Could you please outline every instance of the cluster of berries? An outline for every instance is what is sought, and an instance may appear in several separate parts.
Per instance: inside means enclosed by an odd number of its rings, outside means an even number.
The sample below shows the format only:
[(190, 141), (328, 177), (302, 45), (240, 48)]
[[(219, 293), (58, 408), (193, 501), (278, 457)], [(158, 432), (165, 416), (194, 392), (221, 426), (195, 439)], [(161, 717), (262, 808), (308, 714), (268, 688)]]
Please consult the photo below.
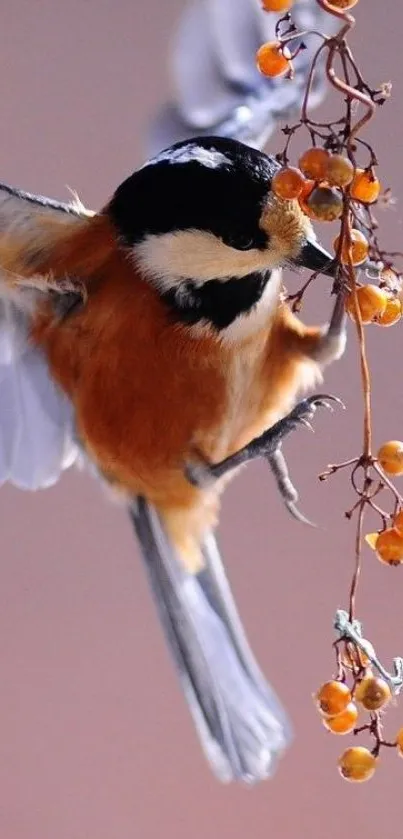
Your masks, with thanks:
[[(323, 37), (323, 43), (314, 58), (299, 123), (283, 130), (289, 139), (283, 153), (276, 156), (282, 166), (272, 180), (272, 191), (279, 199), (297, 202), (305, 215), (317, 222), (340, 222), (340, 232), (332, 244), (339, 269), (339, 278), (346, 287), (346, 310), (361, 331), (361, 347), (365, 363), (365, 344), (361, 325), (372, 323), (387, 327), (397, 323), (403, 315), (403, 280), (380, 250), (375, 232), (377, 225), (372, 214), (372, 206), (380, 197), (381, 185), (374, 171), (377, 161), (371, 146), (357, 139), (358, 130), (372, 115), (374, 107), (388, 97), (389, 84), (374, 92), (365, 83), (345, 42), (345, 36), (355, 21), (346, 14), (357, 4), (360, 0), (326, 0), (326, 9), (342, 19), (344, 25), (338, 39)], [(403, 727), (392, 744), (382, 738), (381, 715), (393, 696), (389, 682), (373, 673), (370, 660), (355, 643), (342, 638), (335, 644), (338, 656), (338, 676), (323, 684), (315, 698), (325, 729), (337, 735), (368, 733), (376, 740), (372, 750), (363, 746), (351, 746), (339, 758), (339, 771), (343, 778), (352, 781), (365, 781), (372, 777), (378, 764), (381, 746), (393, 746), (403, 758)], [(365, 505), (369, 505), (383, 517), (383, 529), (364, 537), (382, 563), (393, 566), (403, 564), (403, 500), (387, 476), (403, 475), (403, 442), (393, 440), (383, 444), (375, 457), (371, 454), (370, 410), (367, 406), (367, 440), (363, 455), (329, 469), (323, 477), (349, 465), (353, 465), (352, 482), (360, 498), (352, 510), (359, 508), (359, 534)], [(293, 78), (293, 61), (304, 44), (291, 53), (291, 43), (301, 37), (293, 24), (281, 35), (281, 26), (291, 23), (289, 12), (295, 0), (261, 0), (264, 11), (284, 14), (276, 28), (277, 39), (263, 44), (256, 55), (257, 67), (264, 76)], [(324, 46), (328, 49), (328, 79), (342, 94), (347, 105), (346, 116), (327, 124), (312, 122), (307, 112), (310, 87), (317, 58)], [(290, 165), (288, 156), (289, 142), (296, 130), (304, 126), (311, 134), (311, 147), (306, 149), (299, 158), (297, 167)], [(358, 82), (352, 87), (347, 69), (344, 80), (337, 79), (332, 63), (338, 50), (342, 56), (347, 54)], [(395, 501), (393, 513), (385, 513), (372, 502), (385, 486), (392, 491)], [(355, 275), (355, 268), (361, 266), (368, 269), (368, 265), (376, 267), (378, 285), (371, 283), (362, 284)], [(369, 150), (370, 159), (367, 168), (360, 168), (356, 161), (357, 141)], [(353, 126), (352, 117), (354, 100), (359, 100), (367, 109), (367, 115)], [(363, 491), (358, 490), (353, 478), (360, 467), (364, 474)], [(358, 571), (353, 581), (350, 597), (350, 617), (354, 615), (354, 601)], [(344, 653), (340, 653), (339, 644), (344, 644)], [(359, 715), (366, 717), (361, 725)]]
[[(297, 200), (304, 213), (316, 221), (333, 221), (340, 217), (343, 211), (343, 204), (344, 191), (348, 186), (350, 199), (362, 205), (369, 205), (376, 201), (380, 192), (380, 182), (370, 169), (355, 168), (353, 164), (345, 155), (332, 153), (321, 147), (311, 147), (302, 154), (298, 162), (298, 167), (284, 166), (275, 175), (272, 182), (272, 191), (280, 198), (287, 200)], [(390, 270), (380, 274), (381, 287), (370, 283), (357, 288), (357, 299), (362, 323), (376, 323), (382, 326), (391, 326), (399, 321), (403, 313), (402, 302), (393, 285)], [(340, 263), (346, 265), (350, 263), (355, 267), (362, 265), (368, 259), (370, 251), (368, 240), (362, 231), (353, 227), (350, 231), (348, 245), (346, 236), (337, 236), (332, 244)], [(346, 308), (352, 319), (356, 318), (354, 295), (350, 294), (346, 300)]]
[[(258, 68), (263, 75), (270, 77), (280, 77), (286, 75), (292, 76), (292, 55), (287, 45), (277, 39), (263, 44), (258, 51), (256, 59)], [(264, 11), (285, 14), (289, 12), (294, 4), (294, 0), (262, 0), (262, 7)], [(357, 4), (359, 0), (328, 0), (329, 11), (332, 9), (347, 12)]]
[[(334, 153), (323, 147), (312, 146), (301, 155), (297, 167), (285, 165), (274, 176), (271, 189), (280, 198), (287, 200), (297, 200), (304, 213), (314, 221), (335, 221), (343, 215), (345, 195), (359, 206), (368, 206), (376, 202), (382, 187), (371, 166), (366, 169), (359, 168), (343, 153)], [(402, 301), (389, 282), (383, 282), (381, 274), (381, 285), (368, 284), (357, 289), (357, 301), (360, 312), (362, 323), (376, 323), (382, 326), (391, 326), (399, 321), (403, 313)], [(357, 267), (366, 262), (370, 256), (370, 245), (363, 231), (352, 226), (348, 236), (339, 235), (332, 245), (341, 264)], [(291, 54), (285, 42), (276, 41), (263, 44), (257, 54), (257, 64), (260, 71), (267, 76), (283, 75), (290, 70)], [(266, 11), (287, 12), (293, 4), (293, 0), (263, 0), (263, 7)], [(355, 295), (351, 294), (346, 303), (347, 310), (352, 319), (356, 319)], [(336, 0), (330, 4), (345, 11), (350, 9), (357, 1)]]
[[(388, 683), (383, 679), (376, 676), (368, 665), (369, 661), (363, 653), (351, 645), (347, 645), (343, 658), (343, 668), (352, 674), (361, 673), (360, 678), (353, 675), (354, 683), (351, 690), (346, 682), (336, 678), (323, 684), (316, 695), (315, 700), (325, 728), (336, 735), (356, 734), (366, 730), (376, 735), (376, 744), (372, 750), (363, 746), (353, 746), (346, 749), (341, 755), (338, 762), (339, 772), (344, 779), (354, 782), (362, 782), (370, 779), (377, 768), (381, 746), (390, 746), (395, 748), (399, 756), (403, 758), (403, 727), (399, 730), (394, 743), (387, 743), (380, 738), (380, 711), (386, 707), (392, 696)], [(360, 714), (369, 714), (369, 722), (357, 728)]]

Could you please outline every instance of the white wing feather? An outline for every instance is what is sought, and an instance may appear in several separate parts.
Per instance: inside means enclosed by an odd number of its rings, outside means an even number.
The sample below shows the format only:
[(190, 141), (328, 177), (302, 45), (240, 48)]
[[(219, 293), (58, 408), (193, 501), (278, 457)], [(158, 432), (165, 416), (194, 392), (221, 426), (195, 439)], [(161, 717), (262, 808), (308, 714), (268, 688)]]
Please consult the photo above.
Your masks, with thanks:
[[(41, 350), (30, 343), (28, 337), (30, 314), (25, 300), (33, 301), (31, 293), (26, 291), (21, 295), (16, 294), (11, 297), (1, 277), (0, 265), (0, 484), (9, 481), (20, 488), (32, 490), (48, 487), (57, 481), (62, 471), (76, 460), (78, 452), (74, 443), (74, 427), (72, 405), (50, 376), (45, 358)], [(56, 213), (68, 224), (89, 213), (78, 204), (63, 204), (0, 185), (0, 236), (11, 234), (21, 236), (26, 246), (36, 248), (44, 235), (37, 219), (45, 213)]]

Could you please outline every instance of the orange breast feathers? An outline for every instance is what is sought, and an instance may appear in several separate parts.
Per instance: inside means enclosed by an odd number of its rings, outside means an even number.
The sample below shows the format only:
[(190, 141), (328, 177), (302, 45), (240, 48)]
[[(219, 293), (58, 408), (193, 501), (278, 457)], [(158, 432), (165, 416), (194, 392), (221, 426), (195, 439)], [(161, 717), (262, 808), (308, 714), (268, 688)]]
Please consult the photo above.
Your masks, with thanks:
[[(214, 514), (215, 501), (191, 486), (183, 475), (183, 464), (197, 456), (215, 462), (231, 454), (286, 413), (302, 387), (312, 383), (319, 369), (309, 356), (320, 332), (302, 325), (279, 300), (269, 326), (240, 343), (226, 343), (207, 333), (195, 336), (176, 322), (154, 288), (141, 277), (125, 254), (118, 250), (106, 220), (95, 220), (55, 250), (45, 269), (53, 276), (79, 276), (86, 286), (87, 298), (84, 308), (69, 319), (58, 321), (49, 310), (38, 315), (32, 331), (32, 339), (45, 349), (53, 376), (68, 394), (75, 406), (78, 433), (83, 445), (102, 473), (115, 485), (131, 495), (143, 495), (162, 510), (189, 510), (203, 504)], [(102, 248), (96, 245), (102, 232)]]

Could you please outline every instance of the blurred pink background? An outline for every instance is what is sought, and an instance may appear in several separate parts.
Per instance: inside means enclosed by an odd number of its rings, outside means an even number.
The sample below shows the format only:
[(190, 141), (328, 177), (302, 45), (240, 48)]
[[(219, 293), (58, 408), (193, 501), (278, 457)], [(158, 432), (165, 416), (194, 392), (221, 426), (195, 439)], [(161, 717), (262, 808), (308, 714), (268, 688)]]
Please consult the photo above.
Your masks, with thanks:
[[(252, 790), (216, 783), (203, 759), (158, 624), (125, 512), (109, 504), (97, 483), (73, 471), (55, 489), (30, 496), (7, 486), (1, 493), (0, 667), (0, 836), (6, 839), (146, 839), (162, 835), (179, 839), (267, 837), (337, 839), (342, 835), (401, 839), (403, 762), (388, 751), (370, 784), (354, 786), (341, 781), (336, 768), (337, 755), (352, 741), (325, 733), (310, 696), (333, 673), (332, 622), (336, 607), (346, 606), (353, 561), (354, 526), (342, 516), (353, 500), (346, 474), (321, 485), (315, 476), (330, 462), (357, 454), (361, 440), (361, 398), (355, 334), (351, 328), (347, 357), (327, 374), (326, 388), (344, 398), (348, 411), (317, 416), (314, 436), (302, 430), (285, 447), (305, 512), (321, 526), (317, 529), (305, 528), (286, 516), (267, 470), (260, 464), (249, 468), (226, 493), (220, 540), (250, 638), (263, 667), (291, 712), (296, 738), (273, 780)], [(99, 207), (128, 172), (141, 162), (147, 122), (167, 96), (166, 43), (183, 0), (114, 0), (17, 0), (2, 3), (0, 39), (2, 90), (0, 103), (2, 180), (35, 191), (66, 199), (66, 185), (77, 189), (88, 206)], [(384, 186), (391, 185), (397, 197), (403, 193), (401, 157), (402, 93), (401, 8), (367, 0), (356, 7), (358, 26), (352, 42), (368, 80), (375, 85), (392, 78), (395, 93), (368, 134), (376, 142)], [(393, 655), (403, 654), (402, 607), (403, 571), (383, 568), (367, 549), (358, 606), (366, 630), (388, 667)], [(402, 389), (400, 369), (402, 326), (387, 330), (367, 329), (373, 377), (375, 443), (402, 436)], [(400, 202), (393, 210), (379, 212), (385, 246), (401, 248), (402, 214)], [(303, 315), (315, 321), (324, 318), (329, 304), (327, 289), (318, 282)], [(403, 703), (387, 715), (386, 732), (391, 738), (403, 721)]]

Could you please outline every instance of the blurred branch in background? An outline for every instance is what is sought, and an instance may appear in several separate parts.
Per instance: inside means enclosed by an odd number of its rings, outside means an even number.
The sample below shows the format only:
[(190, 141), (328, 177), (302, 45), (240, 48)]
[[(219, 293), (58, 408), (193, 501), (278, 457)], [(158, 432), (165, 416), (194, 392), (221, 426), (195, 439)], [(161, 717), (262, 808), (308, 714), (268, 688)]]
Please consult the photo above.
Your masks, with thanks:
[[(274, 38), (278, 15), (262, 11), (258, 0), (194, 0), (186, 4), (174, 35), (168, 58), (174, 93), (174, 100), (161, 110), (153, 122), (149, 132), (148, 153), (154, 154), (170, 144), (196, 135), (211, 134), (232, 137), (258, 148), (262, 148), (279, 123), (298, 113), (302, 106), (312, 59), (318, 47), (318, 39), (313, 33), (304, 38), (305, 50), (299, 54), (294, 79), (266, 79), (256, 69), (255, 55), (262, 43)], [(326, 34), (333, 34), (337, 29), (337, 21), (321, 9), (315, 0), (297, 0), (293, 9), (293, 20), (298, 30), (318, 30)], [(323, 100), (326, 90), (324, 66), (322, 72), (316, 72), (309, 99), (309, 107), (315, 107)]]

